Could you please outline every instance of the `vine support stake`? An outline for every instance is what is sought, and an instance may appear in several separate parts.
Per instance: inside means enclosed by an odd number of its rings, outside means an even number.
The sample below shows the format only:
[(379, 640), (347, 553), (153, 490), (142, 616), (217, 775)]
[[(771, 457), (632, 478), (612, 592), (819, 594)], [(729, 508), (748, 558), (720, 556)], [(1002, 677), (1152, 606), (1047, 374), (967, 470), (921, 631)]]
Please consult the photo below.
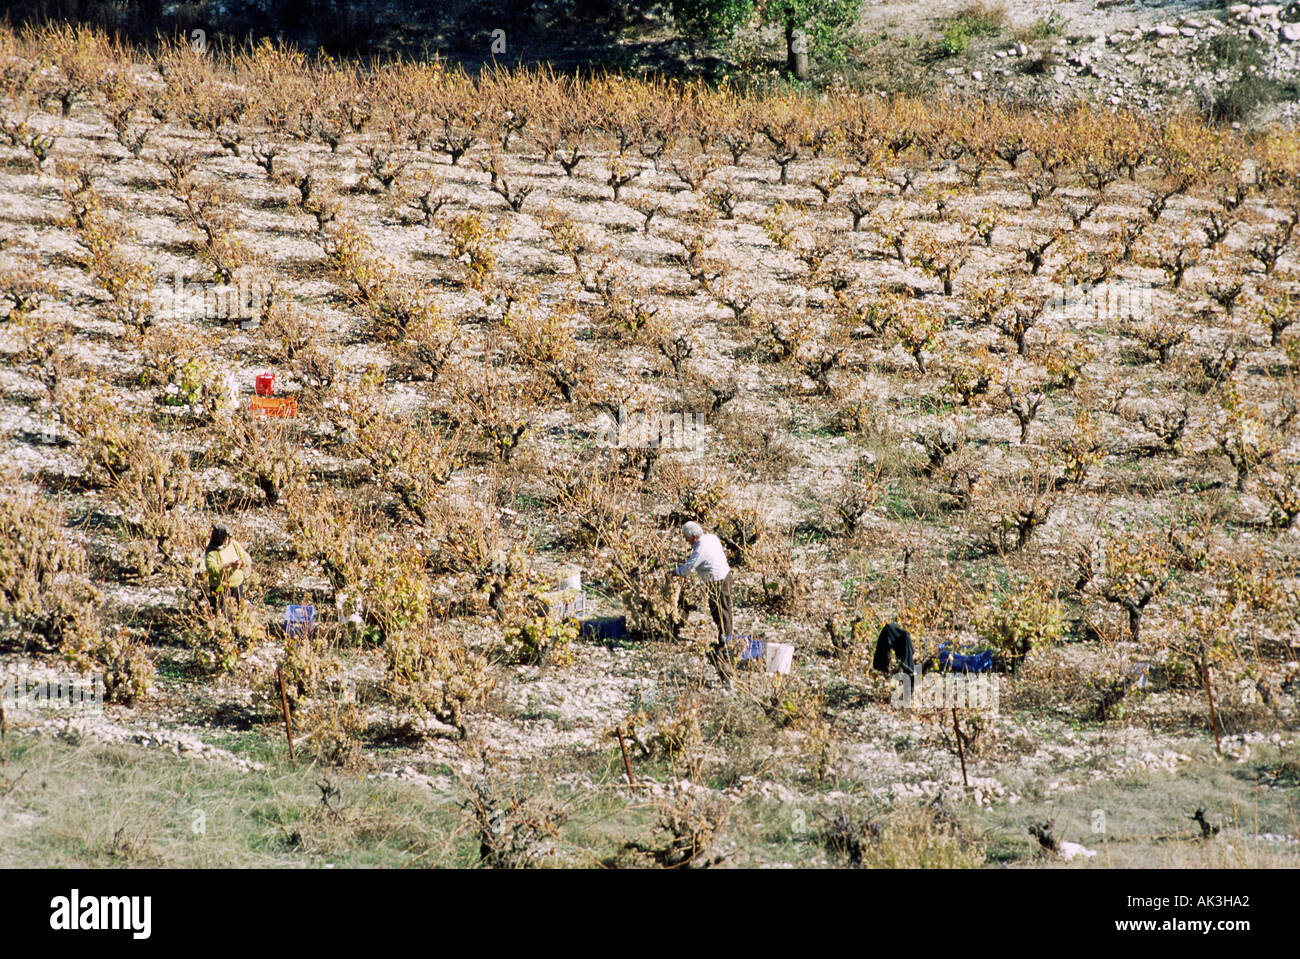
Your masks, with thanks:
[(969, 789), (966, 766), (964, 756), (964, 749), (963, 736), (959, 724), (957, 708), (953, 707), (952, 712), (954, 724), (954, 729), (957, 741), (959, 757), (963, 776), (963, 784), (965, 788)]
[(632, 772), (621, 727), (620, 725), (616, 730), (628, 781), (630, 786), (634, 787), (637, 785)]
[(282, 667), (277, 666), (277, 678), (279, 687), (283, 717), (285, 724), (290, 758), (291, 762), (296, 761), (290, 717), (285, 689)]
[(1222, 756), (1219, 725), (1213, 699), (1208, 663), (1203, 655), (1201, 664), (1212, 726), (1216, 744), (1216, 752)]

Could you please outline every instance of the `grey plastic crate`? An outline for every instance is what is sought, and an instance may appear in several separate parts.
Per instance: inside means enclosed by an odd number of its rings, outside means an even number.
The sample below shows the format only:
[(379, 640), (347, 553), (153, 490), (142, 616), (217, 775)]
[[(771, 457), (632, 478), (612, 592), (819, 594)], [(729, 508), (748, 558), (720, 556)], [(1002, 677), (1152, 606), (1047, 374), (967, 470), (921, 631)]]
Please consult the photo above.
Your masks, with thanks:
[(547, 599), (550, 605), (549, 612), (550, 617), (555, 620), (574, 619), (586, 615), (587, 609), (585, 593), (579, 591), (563, 590), (547, 594)]

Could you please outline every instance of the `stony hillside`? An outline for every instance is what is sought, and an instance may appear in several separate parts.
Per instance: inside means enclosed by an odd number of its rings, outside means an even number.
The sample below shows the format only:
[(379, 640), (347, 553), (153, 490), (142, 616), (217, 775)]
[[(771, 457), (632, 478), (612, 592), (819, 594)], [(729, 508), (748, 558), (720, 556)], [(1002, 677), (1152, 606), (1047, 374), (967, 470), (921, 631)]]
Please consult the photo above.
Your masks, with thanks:
[[(104, 770), (136, 762), (166, 794), (158, 749), (273, 791), (297, 776), (329, 776), (301, 829), (240, 804), (241, 786), (209, 785), (249, 833), (228, 854), (262, 856), (274, 837), (277, 861), (321, 862), (374, 841), (374, 822), (339, 818), (335, 802), (400, 778), (445, 820), (392, 856), (496, 864), (1046, 864), (1066, 861), (1028, 831), (1048, 819), (1082, 864), (1295, 864), (1296, 723), (1300, 708), (1298, 280), (1300, 143), (1277, 127), (1252, 136), (1181, 114), (1158, 125), (1124, 108), (1028, 109), (929, 97), (756, 95), (618, 78), (577, 82), (549, 73), (321, 63), (269, 44), (228, 59), (180, 46), (149, 56), (66, 30), (0, 36), (0, 273), (4, 468), (0, 560), (5, 669), (34, 676), (103, 674), (109, 701), (101, 717), (8, 710), (8, 757), (55, 778), (62, 750), (108, 743)], [(727, 686), (703, 655), (713, 633), (700, 584), (666, 577), (687, 554), (677, 527), (690, 518), (719, 533), (734, 566), (738, 633), (795, 647), (789, 676), (745, 669)], [(876, 631), (891, 619), (909, 628), (925, 661), (945, 643), (995, 653), (997, 703), (917, 710), (871, 664)], [(41, 795), (6, 775), (0, 810), (5, 850), (67, 842), (71, 860), (107, 861)], [(228, 615), (210, 609), (201, 551), (221, 521), (254, 559), (247, 604)], [(1161, 64), (1195, 36), (1068, 44), (1064, 85), (1097, 82), (1133, 49)], [(595, 638), (549, 615), (556, 583), (579, 569), (591, 616), (626, 617), (627, 635)], [(263, 371), (297, 415), (264, 416), (253, 391)], [(147, 861), (198, 862), (160, 838), (133, 846)], [(285, 635), (286, 606), (314, 605), (315, 628)], [(1197, 842), (1196, 807), (1225, 826), (1220, 846)], [(1019, 76), (994, 52), (975, 85)]]

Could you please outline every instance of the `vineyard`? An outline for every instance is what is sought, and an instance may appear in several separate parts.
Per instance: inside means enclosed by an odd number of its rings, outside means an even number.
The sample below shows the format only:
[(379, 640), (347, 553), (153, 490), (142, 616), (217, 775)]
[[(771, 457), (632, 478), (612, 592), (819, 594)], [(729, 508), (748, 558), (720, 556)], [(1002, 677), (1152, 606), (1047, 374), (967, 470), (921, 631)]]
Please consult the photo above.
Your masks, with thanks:
[[(392, 778), (420, 785), (422, 801), (451, 812), (443, 834), (423, 835), (409, 862), (614, 865), (771, 864), (977, 865), (1057, 861), (1028, 819), (1056, 816), (1056, 835), (1111, 849), (1093, 863), (1152, 865), (1175, 854), (1147, 842), (1164, 831), (1187, 839), (1186, 863), (1295, 864), (1300, 654), (1300, 136), (1274, 127), (1248, 135), (1186, 115), (1161, 119), (1090, 105), (1056, 111), (850, 91), (822, 97), (521, 69), (466, 73), (438, 61), (350, 64), (265, 43), (233, 51), (121, 47), (92, 31), (50, 28), (0, 33), (0, 441), (0, 620), (4, 666), (102, 675), (107, 705), (77, 741), (202, 742), (175, 763), (237, 763), (244, 778), (294, 768), (325, 779), (283, 855), (307, 864), (330, 857), (320, 835), (368, 841), (335, 800)], [(876, 634), (890, 620), (908, 628), (924, 661), (944, 642), (998, 657), (998, 712), (909, 712), (891, 704), (895, 682), (871, 668)], [(795, 646), (790, 676), (747, 671), (725, 686), (703, 655), (713, 631), (700, 583), (670, 586), (688, 519), (719, 535), (734, 566), (737, 632)], [(213, 525), (223, 522), (254, 559), (247, 603), (231, 617), (209, 606), (202, 551)], [(548, 615), (548, 592), (577, 568), (593, 615), (628, 617), (626, 639), (595, 639)], [(1217, 801), (1210, 814), (1241, 828), (1234, 852), (1194, 845), (1193, 808)], [(250, 412), (256, 375), (268, 371), (296, 416)], [(1126, 827), (1121, 810), (1169, 796), (1169, 818)], [(17, 721), (8, 738), (74, 736), (59, 720)], [(313, 605), (314, 628), (285, 632), (286, 606)], [(628, 443), (623, 423), (663, 427)]]

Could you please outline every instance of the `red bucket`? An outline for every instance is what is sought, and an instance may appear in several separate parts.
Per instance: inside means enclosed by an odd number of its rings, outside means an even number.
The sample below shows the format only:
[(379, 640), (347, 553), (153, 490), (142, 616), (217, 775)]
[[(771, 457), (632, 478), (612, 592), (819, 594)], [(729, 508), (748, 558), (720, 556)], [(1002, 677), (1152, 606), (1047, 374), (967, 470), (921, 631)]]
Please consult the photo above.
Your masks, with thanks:
[(258, 373), (255, 378), (255, 394), (258, 396), (268, 397), (273, 395), (274, 387), (274, 373)]

